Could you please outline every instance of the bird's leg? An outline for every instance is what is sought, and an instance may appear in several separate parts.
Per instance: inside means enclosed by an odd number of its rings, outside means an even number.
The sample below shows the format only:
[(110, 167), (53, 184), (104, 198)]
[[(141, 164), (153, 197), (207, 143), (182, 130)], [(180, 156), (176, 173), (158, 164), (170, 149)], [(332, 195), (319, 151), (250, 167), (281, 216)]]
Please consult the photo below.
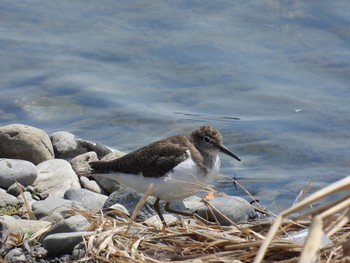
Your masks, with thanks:
[(167, 225), (163, 216), (160, 210), (159, 204), (160, 200), (161, 199), (157, 198), (153, 205), (154, 210), (156, 211), (164, 227), (168, 226)]
[(182, 211), (174, 210), (174, 209), (170, 207), (170, 202), (166, 202), (165, 207), (164, 206), (165, 211), (169, 212), (170, 213), (179, 214), (185, 216), (193, 216), (193, 213), (190, 213)]

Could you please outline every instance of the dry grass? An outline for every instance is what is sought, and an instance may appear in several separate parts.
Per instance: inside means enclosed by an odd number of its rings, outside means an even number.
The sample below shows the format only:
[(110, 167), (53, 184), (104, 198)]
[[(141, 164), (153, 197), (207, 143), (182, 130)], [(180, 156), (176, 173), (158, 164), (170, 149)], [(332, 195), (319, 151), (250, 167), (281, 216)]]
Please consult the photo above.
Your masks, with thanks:
[[(125, 223), (101, 214), (94, 214), (87, 212), (79, 212), (91, 220), (89, 231), (94, 231), (93, 235), (85, 236), (84, 241), (86, 252), (84, 257), (79, 260), (83, 262), (167, 262), (171, 261), (192, 262), (289, 262), (350, 262), (345, 259), (350, 256), (350, 226), (349, 222), (350, 216), (350, 176), (349, 176), (317, 192), (283, 212), (276, 218), (268, 220), (258, 221), (238, 225), (226, 226), (220, 226), (216, 224), (210, 224), (196, 219), (192, 220), (182, 219), (174, 226), (163, 229), (132, 222)], [(342, 197), (306, 212), (301, 211), (317, 201), (330, 196), (338, 192), (342, 192)], [(299, 243), (291, 239), (287, 240), (282, 238), (291, 235), (292, 231), (299, 231), (305, 229), (310, 231), (304, 243)], [(321, 239), (323, 235), (328, 236), (332, 243), (322, 246)], [(299, 211), (299, 216), (292, 219), (286, 217)]]
[[(127, 222), (115, 219), (101, 212), (97, 213), (73, 210), (72, 214), (83, 214), (91, 223), (87, 230), (93, 233), (84, 237), (83, 243), (85, 247), (79, 262), (168, 262), (172, 261), (181, 262), (251, 262), (255, 263), (266, 262), (278, 262), (289, 263), (293, 262), (308, 263), (321, 262), (328, 263), (332, 262), (341, 263), (350, 262), (350, 175), (322, 189), (298, 202), (278, 216), (237, 225), (223, 226), (194, 218), (181, 218), (176, 225), (166, 228), (150, 226), (134, 222), (138, 209), (142, 206), (151, 190), (146, 193)], [(49, 226), (31, 236), (17, 237), (17, 241), (8, 240), (12, 246), (22, 246), (25, 242), (37, 240), (48, 230)], [(294, 239), (296, 231), (306, 231), (308, 236), (300, 242)], [(128, 218), (124, 213), (116, 211), (119, 217)], [(327, 237), (328, 243), (322, 243), (322, 237)], [(322, 203), (322, 205), (313, 207), (316, 203)], [(338, 198), (333, 197), (336, 193)]]

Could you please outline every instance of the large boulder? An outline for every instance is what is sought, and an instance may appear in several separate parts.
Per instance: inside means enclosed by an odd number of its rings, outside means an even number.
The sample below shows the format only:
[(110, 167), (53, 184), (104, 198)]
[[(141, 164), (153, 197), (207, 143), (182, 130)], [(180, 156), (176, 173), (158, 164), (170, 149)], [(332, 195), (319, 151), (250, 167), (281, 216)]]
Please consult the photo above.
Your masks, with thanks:
[(52, 144), (49, 137), (47, 133), (40, 129), (35, 128), (30, 126), (19, 124), (11, 124), (13, 125), (4, 126), (0, 127), (0, 157), (27, 160), (35, 164), (38, 164), (42, 162), (47, 160), (54, 159), (54, 152)]

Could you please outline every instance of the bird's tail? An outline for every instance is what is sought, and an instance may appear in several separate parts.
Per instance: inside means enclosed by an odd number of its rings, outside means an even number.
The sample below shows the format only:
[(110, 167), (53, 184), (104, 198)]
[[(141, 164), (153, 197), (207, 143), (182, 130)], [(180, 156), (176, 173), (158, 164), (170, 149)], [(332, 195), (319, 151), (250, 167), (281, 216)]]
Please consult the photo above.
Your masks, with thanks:
[(110, 162), (106, 161), (92, 161), (94, 162), (90, 162), (89, 164), (92, 169), (92, 173), (103, 172), (109, 172), (111, 169), (112, 164)]

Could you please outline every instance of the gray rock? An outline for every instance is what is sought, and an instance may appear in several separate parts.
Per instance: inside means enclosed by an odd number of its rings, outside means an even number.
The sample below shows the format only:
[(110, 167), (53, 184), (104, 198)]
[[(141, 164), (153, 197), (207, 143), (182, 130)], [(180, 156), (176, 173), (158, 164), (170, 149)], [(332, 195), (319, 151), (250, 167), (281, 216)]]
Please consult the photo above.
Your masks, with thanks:
[(85, 189), (70, 189), (65, 192), (64, 197), (65, 199), (82, 203), (84, 206), (91, 210), (101, 210), (108, 197), (105, 195), (95, 193)]
[(44, 239), (46, 236), (59, 233), (78, 232), (83, 231), (89, 226), (89, 222), (88, 221), (84, 216), (80, 215), (75, 215), (61, 221), (51, 227), (41, 238)]
[(86, 206), (85, 208), (81, 203), (63, 199), (61, 198), (50, 197), (46, 199), (41, 201), (37, 201), (33, 203), (32, 208), (33, 211), (37, 219), (41, 219), (46, 218), (47, 221), (59, 221), (66, 217), (70, 216), (70, 210), (75, 209), (86, 210)]
[(91, 170), (89, 163), (90, 162), (94, 161), (98, 161), (98, 158), (96, 153), (94, 152), (88, 152), (77, 156), (73, 158), (70, 162), (74, 171), (78, 174), (89, 174)]
[(8, 194), (5, 190), (1, 189), (0, 190), (0, 207), (11, 206), (17, 205), (19, 202), (15, 196)]
[(74, 134), (67, 132), (63, 131), (59, 131), (54, 133), (50, 136), (53, 146), (55, 152), (56, 158), (70, 159), (87, 152), (94, 151), (100, 158), (113, 151), (105, 146), (92, 142), (84, 140), (77, 138)]
[(9, 251), (9, 253), (4, 257), (5, 262), (17, 263), (18, 262), (26, 262), (26, 258), (24, 253), (22, 249), (20, 248), (16, 248)]
[(71, 158), (81, 154), (81, 153), (78, 148), (78, 144), (76, 140), (75, 139), (75, 135), (71, 133), (63, 131), (59, 131), (51, 134), (50, 138), (52, 143), (56, 158)]
[(80, 183), (83, 188), (91, 191), (97, 193), (106, 195), (108, 194), (106, 190), (104, 190), (102, 186), (94, 180), (90, 180), (90, 179), (84, 176), (80, 176)]
[(47, 251), (50, 256), (57, 256), (65, 254), (71, 254), (73, 250), (74, 246), (75, 246), (82, 241), (83, 241), (83, 236), (91, 234), (93, 232), (71, 232), (69, 233), (60, 233), (54, 234), (47, 236), (42, 240), (42, 244)]
[(15, 219), (11, 217), (6, 217), (4, 216), (0, 218), (0, 239), (1, 241), (5, 240), (8, 236), (10, 234), (16, 235), (18, 234), (22, 234), (26, 232), (34, 233), (49, 226), (51, 222), (44, 221)]
[(25, 187), (25, 192), (27, 192), (31, 194), (32, 198), (32, 199), (37, 201), (46, 199), (48, 196), (49, 195), (39, 193), (32, 185)]
[(210, 212), (210, 210), (207, 206), (203, 205), (198, 211), (198, 215), (209, 220), (210, 221), (215, 222), (215, 217), (216, 217), (221, 225), (230, 225), (230, 222), (222, 216), (222, 214), (235, 223), (248, 221), (246, 220), (250, 219), (255, 218), (256, 214), (254, 209), (252, 205), (247, 201), (241, 197), (233, 196), (217, 197), (209, 201), (209, 204), (218, 210), (218, 212), (213, 209), (212, 210), (215, 216)]
[(7, 189), (7, 193), (11, 194), (12, 195), (17, 197), (20, 193), (20, 190), (17, 188), (20, 188), (23, 192), (25, 191), (25, 187), (21, 184), (19, 183), (15, 183), (13, 184)]
[(29, 161), (12, 159), (0, 159), (0, 188), (6, 189), (16, 182), (16, 181), (24, 186), (32, 184), (36, 179), (38, 175), (38, 171), (35, 165)]
[(11, 124), (13, 125), (4, 126), (0, 127), (0, 157), (27, 160), (35, 164), (38, 164), (44, 161), (54, 158), (54, 153), (53, 148), (51, 142), (47, 133), (42, 130), (32, 127), (20, 124)]
[[(118, 191), (116, 191), (109, 196), (104, 205), (104, 209), (112, 206), (116, 204), (120, 204), (122, 205), (126, 208), (130, 215), (132, 215), (135, 208), (137, 204), (143, 196), (139, 193), (134, 191), (133, 189), (121, 187)], [(145, 204), (142, 206), (137, 216), (136, 217), (136, 221), (142, 221), (142, 222), (148, 218), (156, 214), (156, 212), (152, 209), (152, 205), (149, 200), (146, 200)]]
[(25, 190), (26, 191), (31, 192), (29, 193), (35, 194), (36, 192), (35, 188), (31, 185), (30, 185), (26, 187)]
[(38, 177), (32, 185), (41, 193), (49, 195), (47, 196), (63, 197), (65, 192), (70, 189), (77, 189), (81, 188), (78, 177), (73, 170), (71, 166), (67, 161), (60, 159), (56, 159), (42, 162), (37, 166), (39, 173)]

